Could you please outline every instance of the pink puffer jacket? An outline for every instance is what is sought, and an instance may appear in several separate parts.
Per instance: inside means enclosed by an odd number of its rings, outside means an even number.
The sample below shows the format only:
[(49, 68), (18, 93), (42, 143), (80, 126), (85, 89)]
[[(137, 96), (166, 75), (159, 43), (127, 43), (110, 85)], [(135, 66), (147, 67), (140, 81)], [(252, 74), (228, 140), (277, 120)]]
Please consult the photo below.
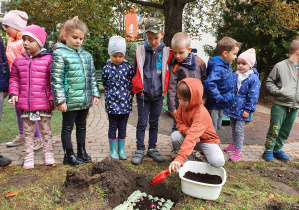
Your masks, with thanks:
[(30, 111), (53, 110), (54, 107), (50, 105), (49, 101), (53, 99), (53, 95), (51, 89), (51, 75), (52, 59), (52, 55), (51, 51), (43, 50), (37, 55), (31, 59), (27, 52), (23, 52), (13, 63), (10, 75), (9, 86), (9, 96), (15, 95), (19, 96), (17, 108), (23, 110)]

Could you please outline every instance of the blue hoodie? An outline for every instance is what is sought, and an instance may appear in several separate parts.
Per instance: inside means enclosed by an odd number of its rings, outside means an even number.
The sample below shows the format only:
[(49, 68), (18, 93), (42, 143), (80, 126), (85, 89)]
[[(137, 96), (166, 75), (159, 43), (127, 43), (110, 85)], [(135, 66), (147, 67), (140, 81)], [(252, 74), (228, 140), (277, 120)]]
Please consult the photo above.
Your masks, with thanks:
[(1, 36), (0, 38), (0, 65), (2, 68), (0, 70), (0, 91), (8, 92), (8, 90), (10, 74), (9, 68), (5, 51), (4, 45)]
[[(254, 112), (258, 101), (261, 84), (259, 80), (259, 73), (258, 73), (256, 68), (255, 68), (250, 69), (254, 71), (254, 73), (249, 75), (246, 79), (242, 81), (241, 86), (239, 90), (237, 89), (238, 77), (237, 73), (233, 73), (234, 87), (234, 92), (235, 96), (233, 101), (232, 106), (227, 109), (225, 109), (224, 113), (229, 117), (238, 120), (249, 122), (251, 118), (251, 113), (253, 113)], [(245, 118), (242, 117), (242, 115), (245, 110), (248, 114), (249, 112), (249, 117)]]
[(205, 105), (207, 109), (211, 110), (212, 109), (224, 109), (230, 107), (234, 96), (234, 86), (232, 72), (232, 67), (225, 61), (216, 56), (217, 57), (210, 58), (208, 62), (207, 73), (208, 77), (204, 82), (204, 90), (207, 95), (207, 100)]

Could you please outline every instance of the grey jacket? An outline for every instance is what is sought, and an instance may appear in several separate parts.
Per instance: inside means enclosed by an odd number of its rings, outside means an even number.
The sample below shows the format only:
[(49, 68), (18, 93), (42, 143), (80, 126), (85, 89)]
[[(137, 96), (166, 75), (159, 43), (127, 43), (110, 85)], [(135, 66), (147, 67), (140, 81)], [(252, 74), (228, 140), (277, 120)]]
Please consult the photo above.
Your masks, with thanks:
[(295, 64), (290, 59), (286, 59), (276, 64), (268, 77), (266, 81), (266, 86), (268, 91), (272, 94), (273, 94), (274, 99), (274, 103), (279, 105), (288, 107), (293, 108), (299, 108), (299, 79), (297, 75), (297, 70)]

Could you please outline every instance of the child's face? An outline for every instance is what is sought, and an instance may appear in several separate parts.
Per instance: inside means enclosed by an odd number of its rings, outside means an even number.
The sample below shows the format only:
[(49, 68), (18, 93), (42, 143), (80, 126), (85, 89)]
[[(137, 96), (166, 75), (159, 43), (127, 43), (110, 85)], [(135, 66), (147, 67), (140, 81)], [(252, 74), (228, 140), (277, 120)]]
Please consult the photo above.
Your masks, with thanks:
[(157, 34), (152, 32), (146, 32), (145, 34), (148, 42), (151, 48), (155, 50), (157, 49), (160, 44), (161, 40), (164, 36), (164, 32), (158, 33)]
[(189, 99), (187, 99), (179, 95), (177, 95), (177, 96), (179, 100), (179, 102), (184, 110), (185, 109), (190, 105), (188, 104), (190, 103)]
[(83, 43), (85, 35), (84, 31), (83, 31), (79, 29), (74, 29), (69, 33), (64, 33), (64, 35), (63, 35), (66, 42), (66, 45), (71, 48), (75, 50), (77, 50)]
[(172, 47), (172, 51), (175, 59), (179, 62), (181, 62), (186, 58), (187, 58), (190, 52), (191, 52), (191, 48), (189, 46), (189, 48), (185, 46), (174, 46), (176, 47)]
[(111, 62), (116, 65), (118, 65), (122, 64), (125, 58), (125, 57), (121, 52), (117, 52), (119, 53), (116, 53), (110, 56)]
[(237, 54), (239, 50), (239, 47), (235, 47), (230, 51), (224, 51), (223, 53), (224, 59), (230, 66), (237, 57)]
[(248, 65), (246, 61), (240, 58), (238, 58), (237, 61), (237, 69), (240, 73), (244, 73), (251, 69), (249, 65)]
[(39, 44), (31, 37), (27, 35), (23, 35), (22, 38), (23, 42), (23, 46), (26, 52), (30, 54), (31, 56), (35, 56), (36, 55), (40, 52), (41, 48)]
[(2, 25), (4, 30), (7, 34), (8, 36), (12, 38), (16, 38), (19, 32), (19, 31), (14, 28), (3, 24), (4, 25)]

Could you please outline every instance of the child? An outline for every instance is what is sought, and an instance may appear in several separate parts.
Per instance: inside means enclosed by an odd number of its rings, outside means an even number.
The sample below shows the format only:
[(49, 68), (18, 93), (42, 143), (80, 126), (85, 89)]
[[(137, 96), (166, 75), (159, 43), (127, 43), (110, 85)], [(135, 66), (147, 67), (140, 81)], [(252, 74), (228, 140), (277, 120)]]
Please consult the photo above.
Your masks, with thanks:
[(273, 104), (271, 110), (271, 116), (269, 129), (266, 137), (265, 150), (263, 154), (263, 158), (267, 161), (274, 161), (274, 158), (287, 162), (291, 160), (282, 150), (284, 143), (289, 136), (292, 130), (295, 121), (298, 115), (299, 109), (299, 100), (298, 102), (299, 94), (298, 80), (299, 74), (299, 38), (294, 39), (289, 48), (290, 58), (282, 61), (276, 64), (268, 77), (266, 81), (266, 86), (269, 92), (273, 94), (274, 99)]
[(235, 40), (229, 37), (225, 37), (217, 43), (216, 49), (219, 56), (214, 57), (209, 59), (207, 70), (208, 76), (204, 83), (204, 89), (207, 96), (207, 100), (205, 106), (209, 111), (213, 121), (213, 125), (216, 131), (221, 129), (223, 113), (223, 109), (230, 107), (234, 96), (234, 86), (232, 73), (232, 69), (231, 65), (236, 58), (237, 58), (237, 54), (240, 49), (241, 44)]
[(210, 164), (215, 167), (221, 167), (225, 164), (224, 156), (219, 146), (220, 144), (220, 140), (213, 127), (212, 120), (207, 110), (204, 106), (202, 101), (203, 93), (203, 87), (200, 80), (193, 78), (186, 78), (179, 82), (177, 88), (177, 95), (180, 104), (177, 110), (176, 117), (177, 127), (178, 131), (172, 132), (171, 137), (172, 143), (178, 151), (176, 159), (170, 163), (169, 170), (173, 171), (177, 170), (191, 154), (194, 149), (202, 151)]
[[(3, 24), (3, 28), (6, 32), (9, 37), (7, 44), (7, 48), (6, 53), (9, 67), (10, 71), (14, 61), (24, 50), (23, 46), (22, 41), (21, 31), (26, 27), (27, 23), (28, 16), (25, 12), (17, 10), (11, 10), (3, 17), (5, 18), (0, 18), (0, 22)], [(17, 146), (24, 143), (23, 134), (24, 130), (21, 115), (21, 110), (18, 110), (15, 105), (15, 110), (18, 124), (19, 134), (13, 141), (6, 143), (6, 146), (11, 147)], [(34, 137), (34, 147), (33, 145), (34, 150), (39, 150), (42, 146), (42, 142), (39, 127), (37, 122), (36, 125), (36, 131)]]
[[(93, 59), (90, 53), (87, 52), (82, 49), (83, 40), (87, 32), (87, 27), (83, 22), (76, 18), (69, 20), (64, 24), (59, 36), (59, 43), (56, 43), (54, 47), (52, 70), (52, 86), (55, 104), (58, 110), (62, 111), (63, 121), (61, 136), (63, 148), (65, 152), (63, 163), (73, 166), (80, 165), (91, 161), (91, 159), (86, 152), (85, 148), (86, 128), (86, 120), (89, 108), (94, 104), (98, 105), (100, 96)], [(74, 154), (71, 138), (71, 134), (73, 129), (74, 123), (76, 124), (77, 154), (77, 158)]]
[(32, 25), (25, 28), (22, 32), (23, 45), (26, 52), (22, 52), (21, 56), (17, 57), (13, 63), (10, 75), (10, 81), (9, 92), (10, 96), (9, 103), (16, 104), (18, 109), (21, 110), (21, 115), (24, 127), (24, 133), (25, 149), (26, 153), (24, 163), (24, 169), (29, 169), (34, 168), (34, 160), (33, 139), (36, 127), (35, 123), (38, 121), (43, 137), (43, 150), (46, 165), (51, 165), (55, 163), (54, 156), (52, 149), (52, 136), (51, 132), (50, 121), (54, 107), (50, 82), (51, 78), (50, 76), (52, 61), (52, 56), (51, 52), (43, 48), (47, 35), (45, 31), (40, 27), (36, 25)]
[(158, 125), (160, 114), (162, 109), (164, 96), (167, 90), (168, 86), (169, 73), (167, 65), (170, 53), (170, 48), (166, 47), (164, 43), (161, 40), (165, 34), (162, 30), (162, 24), (160, 20), (152, 18), (145, 21), (145, 35), (147, 39), (144, 45), (138, 46), (136, 53), (135, 65), (136, 75), (133, 79), (133, 93), (137, 94), (138, 120), (136, 132), (137, 148), (132, 158), (131, 163), (137, 165), (141, 163), (144, 156), (145, 144), (144, 145), (145, 130), (149, 121), (149, 142), (147, 156), (151, 157), (155, 161), (159, 163), (164, 162), (164, 159), (156, 148), (158, 132)]
[(232, 135), (233, 141), (223, 150), (227, 152), (234, 151), (233, 155), (229, 159), (233, 161), (239, 161), (242, 157), (242, 153), (241, 153), (244, 140), (244, 130), (245, 122), (249, 122), (251, 118), (251, 114), (255, 111), (259, 96), (259, 91), (261, 84), (259, 80), (259, 74), (254, 66), (256, 62), (256, 58), (255, 49), (252, 48), (240, 54), (237, 60), (237, 72), (233, 73), (234, 86), (235, 86), (234, 90), (235, 94), (233, 101), (232, 106), (224, 111), (227, 116), (230, 117), (230, 122), (232, 130)]
[[(9, 76), (10, 74), (6, 56), (3, 42), (1, 36), (0, 39), (0, 81), (0, 120), (1, 122), (3, 107), (4, 99), (8, 96), (9, 78)], [(0, 167), (8, 165), (12, 162), (9, 158), (3, 157), (5, 156), (0, 155)]]
[[(109, 41), (108, 51), (110, 58), (105, 66), (102, 71), (102, 82), (105, 89), (105, 109), (108, 114), (109, 122), (109, 126), (108, 135), (110, 146), (110, 154), (111, 158), (116, 159), (127, 159), (127, 155), (124, 151), (124, 147), (126, 135), (126, 127), (129, 116), (129, 114), (132, 109), (132, 84), (133, 70), (128, 61), (124, 60), (126, 51), (126, 44), (125, 39), (119, 36), (112, 36)], [(116, 139), (116, 130), (118, 130), (118, 136)], [(118, 152), (116, 149), (118, 143)]]
[[(206, 78), (206, 66), (204, 62), (198, 57), (191, 52), (191, 44), (190, 38), (187, 33), (181, 32), (177, 32), (173, 37), (171, 43), (172, 50), (175, 60), (175, 61), (170, 64), (170, 76), (168, 89), (167, 96), (167, 101), (168, 109), (170, 113), (174, 119), (172, 128), (172, 132), (177, 131), (176, 127), (176, 123), (175, 119), (176, 111), (179, 105), (179, 102), (177, 98), (176, 91), (177, 86), (178, 82), (185, 78), (197, 78), (203, 82)], [(177, 153), (174, 147), (173, 148), (173, 153)], [(205, 103), (205, 97), (202, 102)]]

